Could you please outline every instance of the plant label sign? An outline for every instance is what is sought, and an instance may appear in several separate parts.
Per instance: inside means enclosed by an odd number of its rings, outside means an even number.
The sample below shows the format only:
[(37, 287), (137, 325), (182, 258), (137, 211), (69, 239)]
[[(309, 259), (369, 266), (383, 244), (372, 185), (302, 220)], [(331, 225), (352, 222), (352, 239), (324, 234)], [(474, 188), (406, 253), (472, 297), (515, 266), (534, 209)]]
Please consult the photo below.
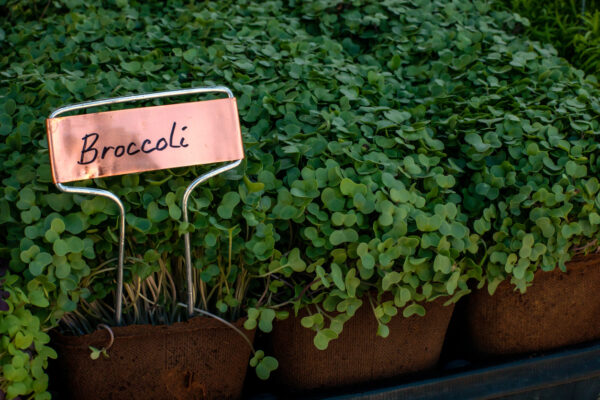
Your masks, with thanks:
[(221, 99), (112, 111), (46, 119), (53, 180), (58, 183), (163, 169), (244, 159), (244, 154), (236, 98)]

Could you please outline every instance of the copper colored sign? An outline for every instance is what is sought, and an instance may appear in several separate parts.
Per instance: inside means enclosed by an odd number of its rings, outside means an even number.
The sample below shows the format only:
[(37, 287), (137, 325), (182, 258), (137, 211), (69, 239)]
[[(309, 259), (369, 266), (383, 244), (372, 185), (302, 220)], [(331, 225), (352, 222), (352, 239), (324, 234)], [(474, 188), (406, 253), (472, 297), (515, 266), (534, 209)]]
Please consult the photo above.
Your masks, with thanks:
[(48, 138), (53, 179), (55, 184), (93, 178), (179, 167), (243, 159), (244, 155), (237, 107), (235, 98), (221, 99), (105, 112), (47, 119)]

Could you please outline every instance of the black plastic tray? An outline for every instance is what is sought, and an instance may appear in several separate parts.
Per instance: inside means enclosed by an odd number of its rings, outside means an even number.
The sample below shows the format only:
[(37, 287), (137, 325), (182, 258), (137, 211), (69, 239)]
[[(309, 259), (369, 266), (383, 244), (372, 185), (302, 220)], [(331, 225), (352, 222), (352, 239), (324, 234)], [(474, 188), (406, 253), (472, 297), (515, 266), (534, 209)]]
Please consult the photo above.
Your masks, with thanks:
[(598, 399), (600, 392), (600, 344), (595, 344), (588, 347), (568, 350), (548, 355), (514, 361), (492, 366), (402, 385), (334, 397), (340, 399), (382, 400), (387, 399), (492, 399), (496, 398), (513, 399)]
[[(600, 399), (600, 342), (561, 350), (548, 354), (502, 362), (498, 362), (494, 365), (453, 360), (442, 369), (429, 374), (426, 378), (421, 377), (403, 378), (394, 382), (388, 381), (379, 385), (360, 389), (300, 395), (283, 391), (272, 394), (258, 394), (247, 397), (253, 400), (264, 400), (292, 398), (346, 400), (350, 399), (363, 400), (412, 399), (418, 400), (441, 399), (558, 399), (596, 400)], [(411, 383), (406, 381), (413, 378)]]

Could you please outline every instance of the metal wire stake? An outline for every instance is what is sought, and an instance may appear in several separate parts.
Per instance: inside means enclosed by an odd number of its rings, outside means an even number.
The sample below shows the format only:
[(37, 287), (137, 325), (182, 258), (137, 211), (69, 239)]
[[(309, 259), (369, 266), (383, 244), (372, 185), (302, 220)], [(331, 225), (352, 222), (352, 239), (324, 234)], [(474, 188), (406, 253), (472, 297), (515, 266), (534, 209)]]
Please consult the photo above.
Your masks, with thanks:
[(56, 183), (57, 188), (63, 192), (77, 194), (94, 195), (108, 198), (113, 201), (118, 205), (120, 212), (119, 252), (117, 278), (117, 289), (115, 313), (116, 324), (120, 326), (122, 317), (122, 305), (123, 283), (124, 246), (125, 242), (125, 209), (121, 200), (113, 193), (109, 191), (101, 189), (65, 186), (60, 183)]
[[(241, 159), (234, 162), (213, 170), (201, 176), (195, 180), (187, 187), (183, 197), (182, 204), (184, 220), (185, 223), (189, 223), (188, 216), (188, 204), (189, 198), (193, 190), (200, 184), (213, 177), (236, 167), (243, 161)], [(190, 235), (187, 231), (184, 236), (186, 266), (187, 286), (188, 308), (188, 315), (192, 316), (194, 312), (194, 301), (193, 290), (192, 271), (191, 250)]]

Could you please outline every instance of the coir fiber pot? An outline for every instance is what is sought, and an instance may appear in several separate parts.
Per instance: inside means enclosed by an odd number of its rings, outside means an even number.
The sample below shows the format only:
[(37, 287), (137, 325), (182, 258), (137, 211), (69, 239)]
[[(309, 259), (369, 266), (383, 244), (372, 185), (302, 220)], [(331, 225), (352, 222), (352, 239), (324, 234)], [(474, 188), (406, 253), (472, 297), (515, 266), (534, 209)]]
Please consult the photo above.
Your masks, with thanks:
[(469, 295), (467, 307), (467, 326), (474, 352), (480, 356), (513, 355), (552, 349), (593, 340), (600, 338), (600, 325), (598, 318), (600, 311), (600, 255), (590, 255), (575, 259), (567, 264), (567, 273), (557, 268), (550, 272), (536, 271), (532, 284), (523, 295), (507, 282), (501, 282), (493, 296), (484, 288)]
[[(66, 336), (58, 334), (53, 335), (54, 345), (58, 353), (55, 372), (59, 373), (57, 380), (64, 392), (60, 398), (111, 400), (155, 400), (227, 399), (240, 397), (251, 351), (249, 345), (239, 333), (215, 319), (204, 317), (196, 317), (187, 322), (180, 322), (167, 326), (133, 325), (113, 328), (114, 342), (108, 351), (109, 359), (102, 356), (96, 360), (91, 360), (89, 346), (101, 348), (107, 345), (110, 339), (109, 331), (103, 329), (84, 336)], [(244, 332), (252, 342), (255, 331), (245, 331), (242, 319), (233, 324)]]
[(330, 341), (327, 350), (318, 350), (313, 343), (314, 331), (300, 326), (301, 315), (295, 318), (292, 312), (288, 319), (276, 322), (271, 337), (274, 356), (279, 360), (279, 368), (275, 371), (278, 381), (288, 389), (301, 391), (342, 386), (352, 386), (428, 369), (435, 366), (438, 361), (454, 305), (443, 307), (444, 300), (439, 299), (431, 303), (423, 304), (426, 309), (426, 315), (422, 317), (415, 315), (405, 319), (402, 315), (395, 316), (388, 325), (390, 332), (387, 338), (376, 337), (378, 324), (367, 301), (345, 325), (338, 339)]

